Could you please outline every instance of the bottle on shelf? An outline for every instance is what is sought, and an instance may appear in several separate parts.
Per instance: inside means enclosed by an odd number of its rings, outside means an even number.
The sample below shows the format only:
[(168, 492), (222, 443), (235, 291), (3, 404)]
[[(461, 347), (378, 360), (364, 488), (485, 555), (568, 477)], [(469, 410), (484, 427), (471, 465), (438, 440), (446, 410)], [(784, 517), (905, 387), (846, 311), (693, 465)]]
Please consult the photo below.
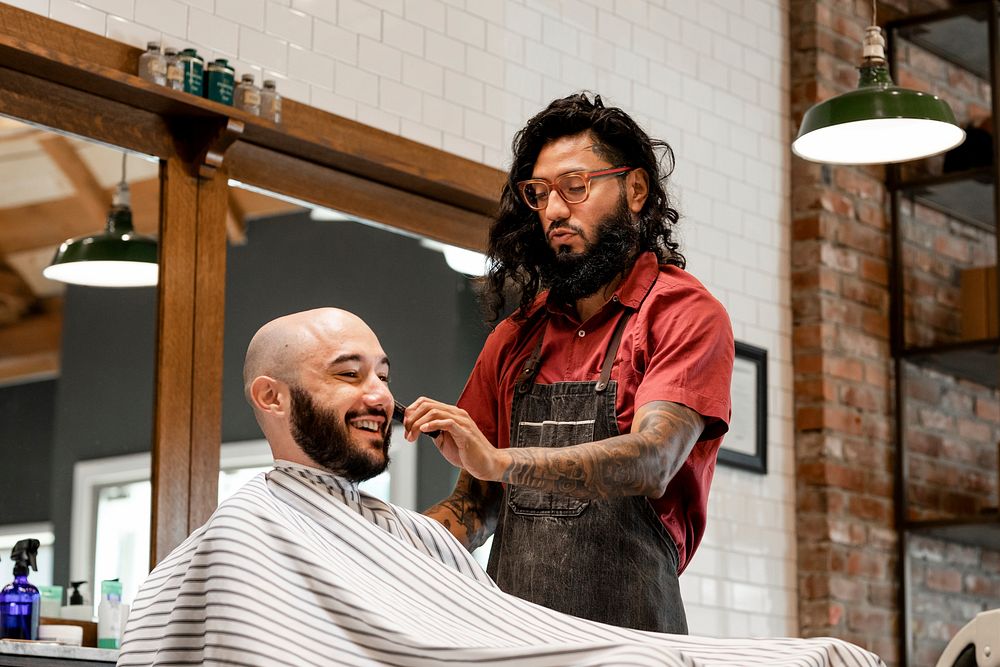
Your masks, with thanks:
[(216, 102), (228, 105), (233, 105), (234, 81), (234, 70), (229, 65), (227, 60), (219, 58), (215, 60), (205, 68), (204, 91), (204, 97)]
[(186, 48), (181, 51), (179, 58), (183, 73), (183, 91), (200, 96), (203, 96), (203, 84), (204, 62), (202, 58), (198, 56), (196, 50), (192, 48)]
[(166, 65), (166, 86), (174, 90), (184, 91), (184, 70), (177, 49), (169, 47), (164, 50)]
[(268, 79), (263, 81), (263, 88), (260, 95), (260, 116), (275, 123), (281, 123), (281, 113), (282, 99), (280, 95), (276, 90), (276, 82), (272, 79)]
[(242, 75), (240, 83), (235, 87), (234, 98), (234, 107), (255, 115), (260, 115), (261, 107), (261, 92), (254, 82), (254, 74), (246, 73)]
[(166, 85), (167, 63), (159, 42), (152, 41), (147, 43), (147, 50), (139, 56), (138, 74), (140, 78), (158, 85)]

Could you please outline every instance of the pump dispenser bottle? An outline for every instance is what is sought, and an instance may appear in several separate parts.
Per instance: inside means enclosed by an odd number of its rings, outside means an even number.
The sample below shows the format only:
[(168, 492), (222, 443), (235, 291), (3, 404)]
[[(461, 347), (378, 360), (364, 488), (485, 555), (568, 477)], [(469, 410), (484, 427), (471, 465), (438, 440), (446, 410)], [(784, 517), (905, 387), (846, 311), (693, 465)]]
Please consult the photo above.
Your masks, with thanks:
[(37, 588), (27, 581), (29, 568), (37, 571), (36, 557), (40, 543), (36, 538), (17, 541), (10, 555), (15, 564), (13, 571), (14, 580), (0, 591), (0, 637), (14, 639), (33, 640), (37, 639), (40, 613), (40, 594)]
[(62, 607), (60, 616), (65, 619), (69, 619), (85, 621), (93, 621), (93, 606), (86, 603), (84, 597), (81, 593), (80, 586), (88, 582), (85, 581), (71, 581), (70, 586), (72, 590), (69, 596), (68, 605)]

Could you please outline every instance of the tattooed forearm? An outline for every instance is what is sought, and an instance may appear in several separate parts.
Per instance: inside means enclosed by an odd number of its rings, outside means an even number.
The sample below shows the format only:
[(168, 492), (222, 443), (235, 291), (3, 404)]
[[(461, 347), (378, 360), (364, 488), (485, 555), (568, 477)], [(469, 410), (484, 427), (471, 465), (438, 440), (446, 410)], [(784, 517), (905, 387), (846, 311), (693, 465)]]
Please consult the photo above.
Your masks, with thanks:
[(502, 492), (502, 486), (495, 482), (479, 481), (462, 471), (454, 491), (448, 498), (426, 510), (424, 514), (440, 522), (470, 551), (482, 545), (495, 529)]
[(628, 434), (594, 442), (565, 447), (534, 447), (505, 450), (511, 461), (502, 474), (501, 481), (586, 498), (600, 498), (639, 495), (658, 497), (663, 494), (669, 481), (687, 458), (704, 427), (704, 421), (699, 414), (682, 405), (662, 401), (645, 404), (636, 414), (636, 427)]

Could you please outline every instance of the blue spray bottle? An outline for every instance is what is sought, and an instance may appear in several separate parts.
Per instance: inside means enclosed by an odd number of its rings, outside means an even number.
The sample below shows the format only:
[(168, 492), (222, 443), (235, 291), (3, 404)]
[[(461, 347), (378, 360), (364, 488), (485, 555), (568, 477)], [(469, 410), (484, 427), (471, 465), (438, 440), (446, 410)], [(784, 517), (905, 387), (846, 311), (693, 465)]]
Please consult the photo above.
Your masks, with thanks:
[(5, 638), (31, 640), (37, 639), (40, 613), (40, 594), (38, 589), (28, 581), (27, 576), (30, 568), (37, 571), (36, 557), (40, 542), (36, 539), (19, 540), (12, 550), (11, 557), (14, 561), (14, 580), (0, 591), (0, 637)]

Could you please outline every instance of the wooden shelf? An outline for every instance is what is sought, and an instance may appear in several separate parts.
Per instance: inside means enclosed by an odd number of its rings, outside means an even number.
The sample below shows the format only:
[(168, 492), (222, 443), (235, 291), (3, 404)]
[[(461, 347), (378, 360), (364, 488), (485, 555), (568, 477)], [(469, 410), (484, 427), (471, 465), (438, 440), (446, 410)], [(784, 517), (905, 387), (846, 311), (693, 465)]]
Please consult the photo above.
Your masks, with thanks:
[(910, 521), (906, 523), (906, 530), (916, 534), (957, 543), (993, 550), (1000, 551), (1000, 514), (995, 507), (979, 515), (958, 518), (931, 520)]
[(998, 388), (998, 377), (1000, 377), (1000, 340), (996, 339), (975, 341), (965, 341), (920, 348), (909, 348), (903, 352), (903, 357), (909, 362), (980, 384), (994, 389)]
[(278, 125), (243, 111), (193, 95), (150, 83), (131, 73), (131, 56), (137, 57), (138, 50), (122, 46), (129, 51), (112, 63), (92, 62), (18, 38), (0, 34), (0, 61), (2, 68), (30, 74), (138, 110), (164, 117), (172, 127), (204, 127), (206, 119), (222, 126), (230, 119), (243, 123), (244, 128), (239, 141), (305, 160), (487, 216), (494, 214), (505, 174), (488, 166), (456, 156), (443, 160), (439, 150), (291, 100), (283, 100), (282, 123)]

